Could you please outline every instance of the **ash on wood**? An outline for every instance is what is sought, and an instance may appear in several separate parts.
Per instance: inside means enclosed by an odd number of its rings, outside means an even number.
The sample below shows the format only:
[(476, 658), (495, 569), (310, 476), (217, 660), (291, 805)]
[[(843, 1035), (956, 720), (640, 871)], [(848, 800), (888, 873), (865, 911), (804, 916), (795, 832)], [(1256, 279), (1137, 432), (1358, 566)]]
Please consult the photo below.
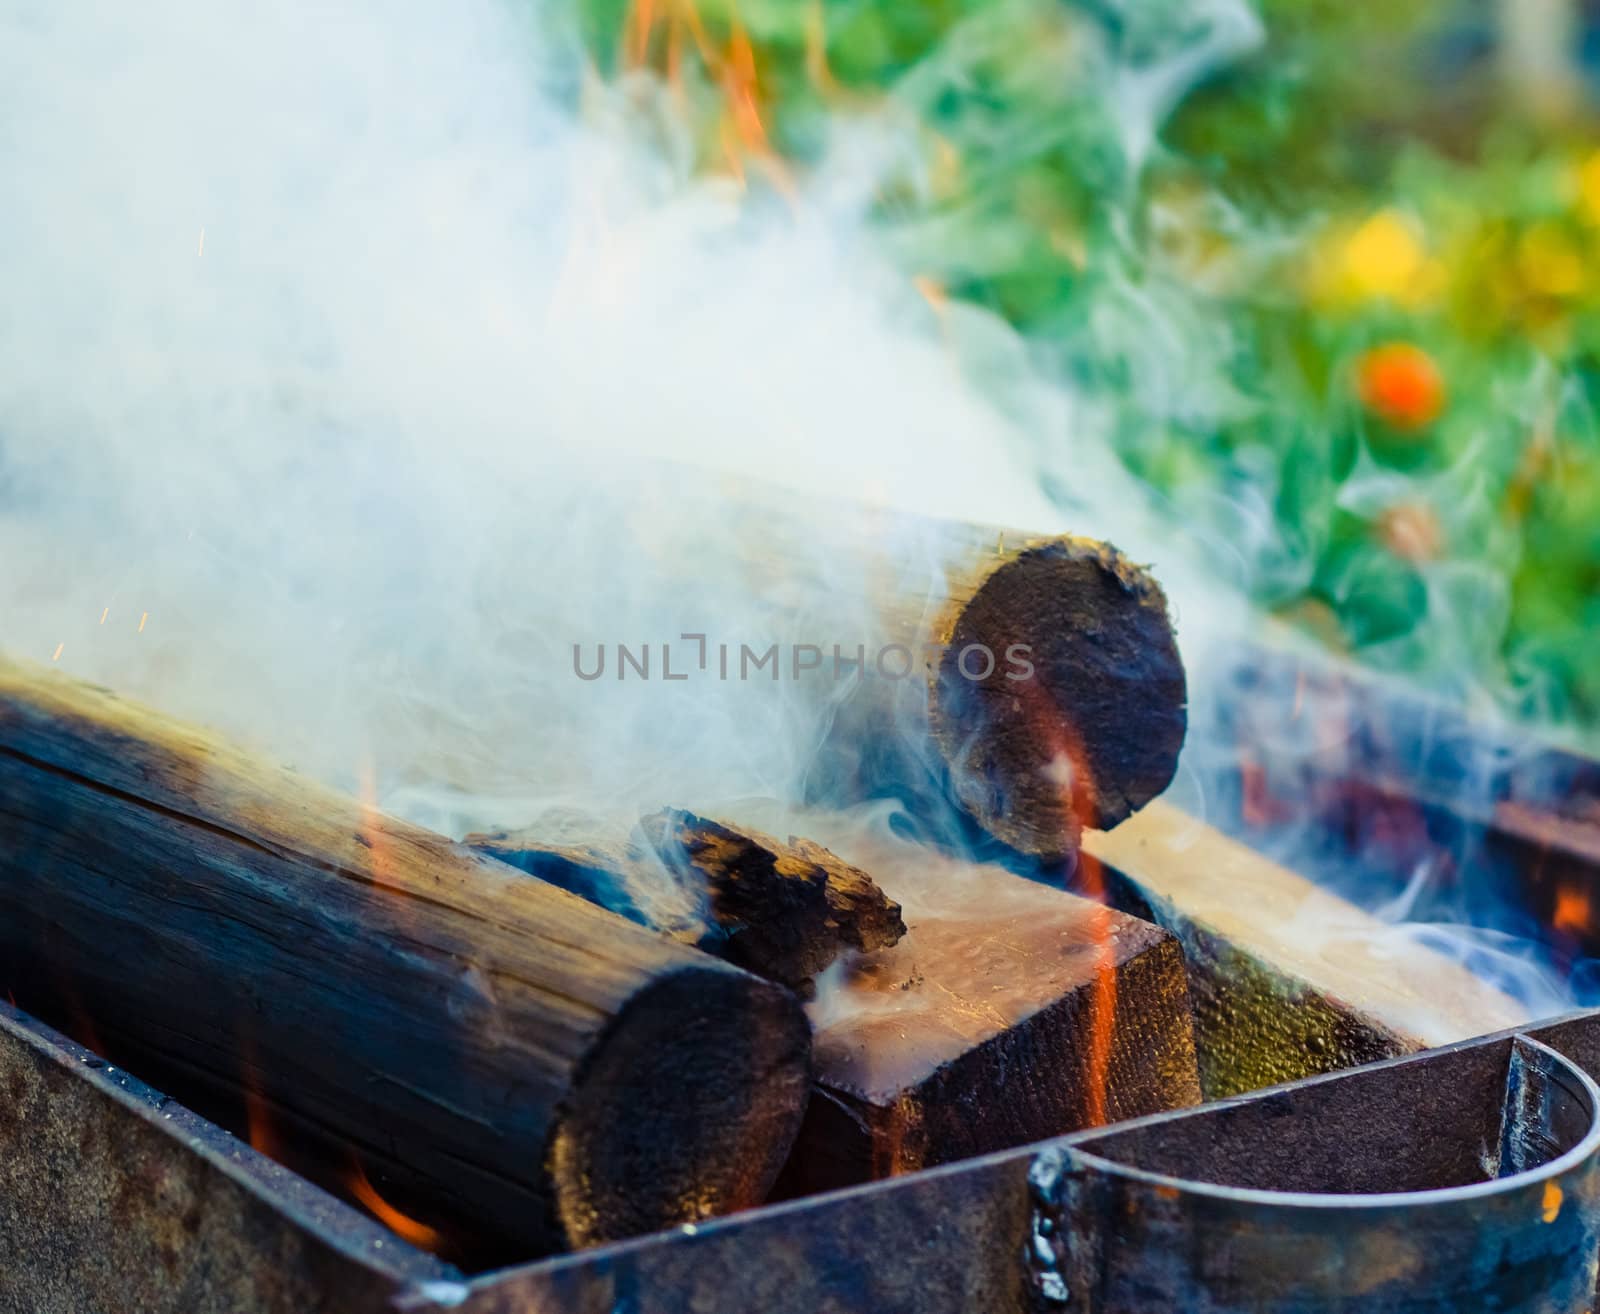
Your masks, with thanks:
[(139, 1054), (142, 1073), (181, 1096), (186, 1085), (239, 1089), (285, 1114), (285, 1126), (360, 1159), (415, 1212), (524, 1254), (607, 1240), (754, 1204), (763, 1199), (797, 1127), (808, 1085), (809, 1026), (793, 995), (415, 827), (390, 819), (106, 693), (50, 674), (0, 663), (0, 987), (47, 1021), (93, 1031), (114, 1059)]
[[(809, 1192), (890, 1176), (1103, 1123), (1195, 1104), (1200, 1096), (1183, 960), (1177, 941), (1159, 928), (1099, 904), (1015, 877), (999, 869), (911, 855), (894, 843), (869, 860), (866, 847), (850, 851), (905, 900), (909, 931), (896, 947), (854, 958), (812, 1005), (817, 1087), (781, 1189)], [(905, 887), (895, 881), (913, 860), (923, 866)]]
[(1309, 881), (1168, 805), (1158, 801), (1112, 833), (1087, 837), (1083, 860), (1099, 862), (1120, 906), (1156, 921), (1180, 938), (1187, 956), (1204, 1092), (1209, 1100), (1418, 1051), (1516, 1025), (1526, 1019), (1520, 1005), (1459, 965)]
[(845, 950), (875, 950), (895, 943), (905, 932), (899, 906), (885, 896), (868, 875), (817, 844), (792, 836), (785, 842), (753, 829), (706, 819), (680, 809), (667, 809), (644, 819), (625, 839), (593, 835), (594, 824), (576, 816), (559, 818), (525, 830), (468, 836), (467, 845), (654, 928), (792, 988), (804, 988)]

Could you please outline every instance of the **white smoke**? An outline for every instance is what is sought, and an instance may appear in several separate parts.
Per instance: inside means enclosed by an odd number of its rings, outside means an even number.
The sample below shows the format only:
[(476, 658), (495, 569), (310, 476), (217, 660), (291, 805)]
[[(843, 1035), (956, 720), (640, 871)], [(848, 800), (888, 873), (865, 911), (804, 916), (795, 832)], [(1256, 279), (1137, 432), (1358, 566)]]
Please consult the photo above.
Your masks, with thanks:
[[(788, 205), (690, 179), (671, 151), (643, 141), (623, 96), (578, 114), (579, 62), (543, 27), (494, 0), (441, 7), (360, 0), (270, 7), (162, 0), (150, 4), (8, 5), (0, 41), (0, 247), (6, 267), (0, 342), (0, 607), (4, 647), (208, 720), (344, 784), (374, 768), (384, 792), (435, 778), (478, 793), (661, 798), (664, 771), (687, 796), (790, 787), (809, 743), (771, 698), (757, 705), (737, 687), (607, 686), (603, 699), (571, 676), (571, 642), (653, 643), (705, 629), (754, 644), (782, 639), (746, 585), (719, 575), (719, 499), (695, 476), (640, 466), (639, 457), (691, 462), (932, 511), (1054, 528), (1059, 520), (1022, 458), (1036, 441), (1070, 440), (1071, 404), (1050, 395), (1052, 434), (1023, 431), (963, 380), (947, 332), (905, 277), (871, 251), (845, 188), (826, 176)], [(656, 564), (693, 533), (700, 588), (667, 596)]]
[[(1105, 440), (1107, 418), (1037, 370), (1027, 345), (993, 315), (954, 303), (935, 310), (874, 241), (862, 209), (884, 152), (898, 149), (895, 123), (837, 127), (837, 148), (784, 198), (691, 177), (683, 143), (640, 86), (579, 96), (586, 70), (551, 15), (492, 0), (301, 0), (261, 7), (216, 0), (0, 0), (0, 646), (214, 724), (339, 785), (372, 778), (385, 805), (454, 830), (519, 822), (546, 804), (642, 808), (758, 794), (797, 798), (826, 711), (745, 682), (581, 682), (572, 674), (571, 644), (661, 644), (689, 631), (755, 645), (871, 641), (864, 603), (858, 633), (812, 633), (737, 573), (739, 512), (694, 465), (935, 515), (1108, 537), (1153, 568), (1171, 595), (1194, 689), (1205, 689), (1208, 653), (1250, 623), (1241, 593), (1214, 580), (1183, 528), (1129, 477)], [(1183, 91), (1260, 35), (1243, 3), (1199, 4), (1193, 40), (1116, 65), (1107, 81), (1135, 172)], [(805, 565), (856, 597), (859, 568), (821, 543)], [(1178, 790), (1200, 808), (1213, 761), (1200, 747)], [(1184, 380), (1187, 333), (1144, 335)], [(895, 544), (915, 569), (923, 544)]]

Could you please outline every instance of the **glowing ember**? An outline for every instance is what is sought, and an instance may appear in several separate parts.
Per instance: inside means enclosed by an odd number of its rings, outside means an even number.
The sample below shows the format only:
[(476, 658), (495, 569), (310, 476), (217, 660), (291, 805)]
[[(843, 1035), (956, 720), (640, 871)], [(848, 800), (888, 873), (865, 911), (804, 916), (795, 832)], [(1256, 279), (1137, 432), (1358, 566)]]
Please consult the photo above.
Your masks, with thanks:
[(1551, 919), (1552, 928), (1559, 932), (1579, 933), (1588, 929), (1591, 924), (1591, 902), (1587, 891), (1571, 886), (1562, 886), (1557, 889), (1555, 905)]

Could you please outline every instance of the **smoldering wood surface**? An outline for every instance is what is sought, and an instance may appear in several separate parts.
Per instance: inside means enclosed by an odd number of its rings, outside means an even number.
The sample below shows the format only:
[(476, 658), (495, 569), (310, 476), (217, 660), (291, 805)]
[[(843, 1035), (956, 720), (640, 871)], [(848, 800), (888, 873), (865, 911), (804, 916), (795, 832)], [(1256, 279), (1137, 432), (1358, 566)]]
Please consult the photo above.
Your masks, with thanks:
[(875, 950), (895, 943), (905, 932), (898, 905), (884, 895), (867, 873), (843, 861), (822, 846), (794, 835), (782, 840), (755, 829), (704, 818), (679, 808), (649, 815), (631, 828), (577, 813), (561, 814), (520, 830), (468, 835), (466, 845), (684, 942), (693, 945), (792, 988), (809, 988), (813, 978), (847, 950)]
[(1216, 673), (1221, 733), (1235, 754), (1217, 796), (1222, 828), (1265, 846), (1286, 832), (1298, 834), (1304, 863), (1338, 876), (1358, 864), (1367, 883), (1399, 894), (1425, 864), (1436, 876), (1418, 904), (1419, 917), (1432, 917), (1431, 892), (1457, 897), (1466, 883), (1480, 903), (1493, 900), (1544, 928), (1547, 947), (1559, 964), (1600, 953), (1600, 761), (1552, 741), (1536, 727), (1516, 725), (1456, 706), (1408, 683), (1351, 664), (1279, 628)]
[(333, 1157), (354, 1155), (413, 1212), (522, 1255), (601, 1240), (760, 1201), (796, 1128), (806, 1091), (809, 1033), (798, 1003), (786, 992), (422, 830), (381, 815), (146, 709), (53, 674), (0, 661), (0, 985), (31, 1011), (107, 1048), (160, 1064), (159, 1081), (238, 1092), (286, 1115), (279, 1132), (319, 1138)]
[(1200, 1091), (1183, 956), (1176, 939), (1151, 923), (999, 869), (914, 850), (897, 841), (862, 836), (846, 850), (903, 902), (908, 931), (898, 945), (845, 960), (814, 1003), (816, 1091), (781, 1188), (798, 1194), (893, 1176), (1103, 1123), (1193, 1105)]
[[(756, 635), (732, 635), (725, 655), (716, 634), (672, 645), (678, 673), (719, 679), (728, 660), (733, 678), (803, 682), (832, 727), (809, 774), (818, 804), (848, 804), (864, 796), (898, 794), (937, 811), (953, 804), (979, 832), (1032, 859), (1055, 862), (1074, 854), (1082, 825), (1112, 826), (1167, 787), (1186, 733), (1187, 688), (1164, 595), (1154, 577), (1111, 545), (1080, 537), (936, 520), (847, 501), (791, 495), (755, 482), (695, 475), (705, 497), (705, 524), (658, 548), (656, 567), (682, 578), (689, 594), (705, 576), (754, 600), (745, 623), (765, 624), (783, 670), (763, 666), (751, 677), (743, 662), (743, 645), (765, 651)], [(1016, 680), (1024, 667), (1007, 659), (1012, 650), (1026, 650), (1033, 674)]]
[(1460, 964), (1250, 848), (1159, 800), (1112, 832), (1087, 837), (1083, 858), (1100, 864), (1121, 905), (1162, 924), (1181, 940), (1188, 960), (1205, 1097), (1217, 1098), (1483, 1035), (1524, 1021), (1525, 1009)]
[[(882, 889), (895, 913), (896, 935), (829, 942), (829, 959), (844, 953), (820, 980), (813, 1003), (815, 1091), (781, 1191), (803, 1193), (889, 1176), (1104, 1122), (1196, 1103), (1199, 1087), (1182, 954), (1174, 938), (1151, 923), (992, 867), (973, 864), (888, 836), (874, 836), (861, 820), (814, 809), (791, 814), (754, 805), (751, 818), (692, 819), (685, 851), (707, 837), (805, 829), (818, 840), (789, 838), (790, 851), (825, 855), (876, 895), (869, 903), (881, 925)], [(639, 863), (639, 846), (584, 826), (589, 842), (578, 849), (537, 839), (542, 832), (570, 839), (573, 831), (551, 822), (498, 841), (472, 838), (542, 874), (550, 871), (591, 899), (625, 898), (630, 914), (671, 934), (699, 935), (703, 919), (683, 916), (682, 887), (664, 864)], [(669, 810), (653, 820), (684, 843), (684, 813)]]

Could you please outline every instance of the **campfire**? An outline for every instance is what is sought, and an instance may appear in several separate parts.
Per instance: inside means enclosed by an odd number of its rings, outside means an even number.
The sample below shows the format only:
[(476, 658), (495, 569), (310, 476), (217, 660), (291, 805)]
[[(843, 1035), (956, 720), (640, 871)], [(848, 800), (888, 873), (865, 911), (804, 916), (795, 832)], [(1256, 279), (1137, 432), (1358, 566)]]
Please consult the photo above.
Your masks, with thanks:
[[(1252, 519), (1311, 492), (1219, 482), (1209, 510), (1145, 483), (1225, 426), (1233, 481), (1292, 428), (1226, 371), (1236, 344), (1182, 288), (1260, 275), (1196, 179), (1163, 175), (1159, 206), (1133, 207), (1171, 105), (1262, 36), (1238, 0), (1186, 0), (1170, 26), (1109, 5), (1034, 6), (1015, 33), (979, 14), (943, 66), (907, 72), (902, 99), (847, 119), (858, 71), (829, 63), (829, 10), (709, 14), (687, 0), (627, 5), (615, 80), (500, 0), (467, 0), (459, 18), (353, 0), (317, 18), (151, 0), (133, 31), (111, 5), (0, 20), (23, 53), (0, 63), (0, 161), (17, 175), (17, 312), (0, 317), (0, 750), (0, 1310), (79, 1314), (974, 1314), (1592, 1314), (1600, 1300), (1600, 1011), (1577, 1006), (1600, 935), (1600, 763), (1490, 709), (1476, 685), (1380, 675), (1259, 605), (1277, 587), (1317, 588), (1380, 636), (1417, 589), (1445, 596), (1461, 642), (1501, 595), (1448, 556), (1484, 517), (1466, 459), (1425, 480), (1421, 447), (1469, 389), (1394, 327), (1316, 375), (1306, 409), (1358, 416), (1348, 475), (1300, 560)], [(1418, 315), (1448, 274), (1409, 216), (1392, 208), (1318, 238), (1336, 256), (1306, 297), (1378, 297)], [(986, 96), (1042, 96), (1055, 152), (1062, 69), (1118, 112), (1073, 124), (1097, 170), (1006, 175)], [(1567, 413), (1544, 377), (1481, 407), (1537, 411), (1501, 529), (1536, 501)], [(1503, 242), (1558, 300), (1589, 276), (1557, 223)], [(816, 124), (774, 117), (773, 49), (796, 42)], [(1012, 82), (989, 65), (1017, 41), (1060, 63)], [(1079, 191), (1116, 193), (1093, 233), (1073, 218)], [(1040, 278), (1006, 274), (1021, 247), (1046, 252)], [(1569, 183), (1600, 218), (1600, 172)], [(32, 69), (96, 70), (67, 91)], [(997, 223), (971, 242), (965, 198)], [(888, 242), (877, 224), (924, 205)], [(902, 59), (885, 29), (871, 61)]]
[[(1216, 1309), (1242, 1308), (1287, 1275), (1309, 1246), (1333, 1300), (1385, 1237), (1415, 1227), (1431, 1240), (1399, 1278), (1375, 1270), (1376, 1291), (1521, 1290), (1523, 1269), (1586, 1246), (1570, 1289), (1592, 1291), (1600, 1112), (1600, 1023), (1585, 1015), (1529, 1028), (1526, 1005), (1425, 942), (1397, 943), (1374, 915), (1270, 856), (1270, 811), (1226, 834), (1161, 795), (1178, 767), (1187, 689), (1160, 587), (1108, 545), (953, 525), (924, 527), (946, 554), (944, 595), (874, 603), (913, 669), (892, 679), (860, 656), (851, 682), (816, 681), (829, 704), (827, 797), (792, 803), (747, 798), (692, 812), (670, 796), (644, 815), (558, 808), (453, 842), (111, 692), (18, 663), (0, 672), (6, 1062), (24, 1115), (9, 1122), (7, 1219), (35, 1238), (42, 1218), (84, 1246), (107, 1224), (82, 1198), (45, 1202), (56, 1153), (36, 1126), (106, 1128), (96, 1175), (204, 1176), (254, 1211), (238, 1274), (255, 1302), (397, 1300), (403, 1308), (527, 1308), (639, 1282), (661, 1309), (694, 1306), (710, 1245), (718, 1272), (813, 1260), (782, 1292), (750, 1286), (748, 1308), (816, 1308), (819, 1275), (914, 1225), (953, 1230), (936, 1261), (907, 1250), (863, 1286), (960, 1270), (953, 1289), (989, 1308), (1048, 1308), (1094, 1286), (1112, 1310), (1134, 1310), (1151, 1282), (1179, 1309), (1219, 1281)], [(205, 1283), (210, 1207), (192, 1203), (164, 1261), (185, 1282)], [(62, 1270), (35, 1244), (7, 1279), (92, 1296), (105, 1272)], [(185, 1196), (155, 1193), (134, 1210), (135, 1234), (155, 1243)], [(1326, 789), (1367, 787), (1330, 753), (1296, 764)], [(1487, 842), (1525, 837), (1531, 801), (1485, 822)], [(828, 592), (798, 573), (772, 586), (821, 615)], [(1494, 1244), (1521, 1255), (1513, 1276), (1483, 1276), (1474, 1248)], [(1395, 772), (1385, 787), (1426, 817), (1430, 783)], [(782, 653), (799, 690), (821, 661)], [(1245, 1259), (1228, 1238), (1247, 1224), (1261, 1253)], [(622, 651), (640, 680), (650, 659), (642, 644)], [(132, 1164), (112, 1139), (141, 1142)], [(1258, 670), (1290, 659), (1262, 648)]]

